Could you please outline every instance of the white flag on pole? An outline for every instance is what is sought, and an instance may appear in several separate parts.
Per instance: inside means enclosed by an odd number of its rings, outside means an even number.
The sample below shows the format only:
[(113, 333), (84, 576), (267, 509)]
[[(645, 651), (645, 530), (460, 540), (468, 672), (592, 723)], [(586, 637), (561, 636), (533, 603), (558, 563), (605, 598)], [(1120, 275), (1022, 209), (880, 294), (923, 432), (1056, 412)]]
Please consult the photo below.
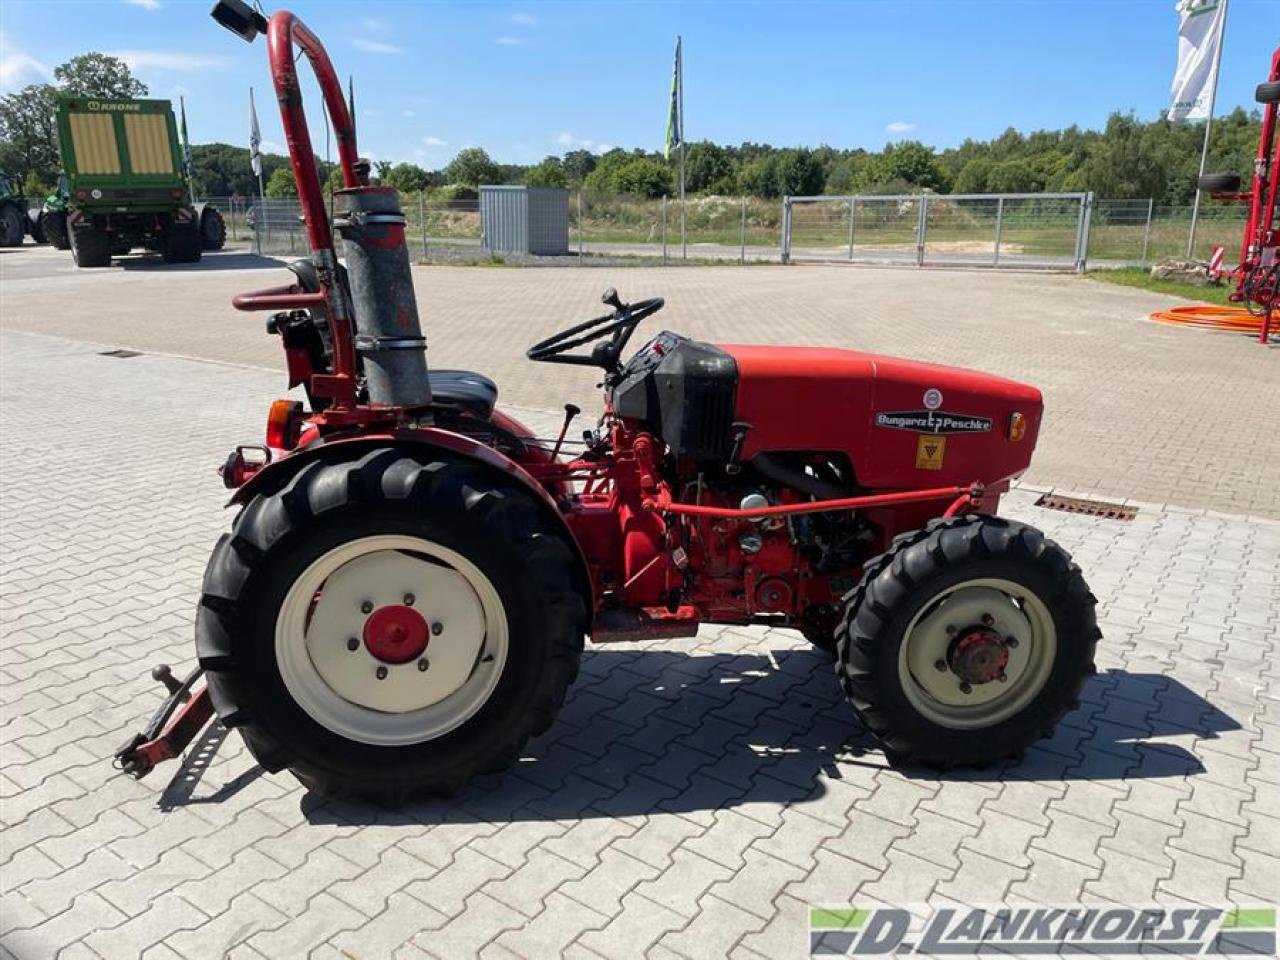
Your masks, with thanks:
[(1222, 40), (1226, 6), (1225, 0), (1178, 0), (1175, 8), (1180, 18), (1177, 67), (1171, 89), (1171, 105), (1166, 116), (1171, 122), (1209, 119), (1213, 95), (1217, 81), (1218, 53)]
[(261, 137), (252, 88), (250, 88), (250, 119), (251, 123), (250, 138), (250, 158), (251, 166), (255, 175), (261, 177), (262, 173), (262, 163), (260, 152)]

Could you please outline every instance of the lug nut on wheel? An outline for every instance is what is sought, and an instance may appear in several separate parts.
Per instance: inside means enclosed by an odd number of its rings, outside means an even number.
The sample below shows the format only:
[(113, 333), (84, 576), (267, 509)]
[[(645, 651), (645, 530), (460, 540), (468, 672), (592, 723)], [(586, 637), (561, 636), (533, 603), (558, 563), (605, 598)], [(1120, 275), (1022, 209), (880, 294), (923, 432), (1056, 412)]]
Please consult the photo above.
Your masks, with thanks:
[(1017, 648), (1019, 644), (1019, 641), (1017, 637), (1010, 635), (1005, 639), (1006, 646), (1011, 649)]
[(418, 659), (417, 666), (419, 671), (423, 672), (427, 671), (429, 667), (429, 663), (426, 658)]
[(358, 639), (354, 637), (352, 637), (347, 640), (347, 650), (354, 652), (359, 648), (360, 643)]
[(971, 693), (972, 689), (971, 685), (967, 682), (962, 682), (959, 687), (961, 693), (966, 694), (966, 695)]
[(940, 672), (946, 672), (948, 668), (947, 662), (943, 659), (936, 660), (934, 665), (936, 669)]
[(437, 636), (443, 632), (443, 624), (437, 621), (431, 623), (431, 634)]
[(989, 613), (983, 613), (981, 616), (981, 621), (984, 626), (989, 626), (993, 625), (994, 621), (994, 617)]
[(367, 614), (371, 613), (374, 608), (374, 604), (370, 601), (366, 600), (361, 604), (361, 608), (362, 613)]
[(382, 680), (388, 676), (388, 669), (385, 665), (381, 665), (377, 668), (376, 673), (377, 679)]
[(413, 593), (405, 593), (403, 600), (403, 604), (406, 606), (412, 606), (415, 602), (416, 598)]

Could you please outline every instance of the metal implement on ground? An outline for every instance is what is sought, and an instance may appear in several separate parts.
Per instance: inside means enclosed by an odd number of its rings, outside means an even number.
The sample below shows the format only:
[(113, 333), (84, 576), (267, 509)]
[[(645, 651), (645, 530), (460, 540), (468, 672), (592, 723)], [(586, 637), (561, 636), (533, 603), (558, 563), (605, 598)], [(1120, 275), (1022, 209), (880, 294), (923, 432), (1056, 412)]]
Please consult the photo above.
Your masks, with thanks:
[[(664, 330), (631, 351), (635, 330), (665, 306), (661, 296), (628, 302), (610, 288), (602, 314), (547, 337), (527, 350), (530, 361), (592, 367), (601, 375), (602, 411), (575, 441), (568, 439), (578, 408), (569, 403), (556, 437), (543, 438), (496, 407), (499, 387), (481, 373), (428, 367), (393, 190), (363, 184), (352, 121), (324, 47), (291, 12), (264, 16), (238, 0), (222, 0), (213, 16), (246, 40), (264, 33), (311, 248), (310, 256), (291, 265), (293, 283), (236, 297), (237, 308), (269, 312), (268, 331), (283, 341), (290, 383), (307, 396), (272, 403), (263, 442), (237, 446), (222, 468), (238, 517), (209, 560), (196, 617), (196, 653), (209, 700), (222, 724), (239, 729), (256, 760), (269, 771), (288, 769), (313, 790), (397, 800), (415, 793), (446, 793), (518, 759), (528, 739), (548, 730), (577, 674), (586, 634), (596, 643), (693, 637), (702, 624), (752, 624), (797, 630), (830, 657), (849, 702), (892, 760), (941, 766), (983, 764), (1009, 757), (1054, 728), (1091, 672), (1098, 634), (1092, 594), (1067, 554), (1036, 529), (995, 515), (1002, 494), (1030, 462), (1044, 410), (1039, 390), (1003, 377), (843, 349), (709, 343)], [(305, 54), (316, 74), (337, 142), (345, 188), (337, 193), (337, 231), (345, 238), (347, 267), (340, 266), (302, 107), (294, 48)], [(117, 758), (127, 770), (179, 748), (190, 726), (151, 729)]]
[(1236, 174), (1210, 174), (1198, 179), (1198, 189), (1208, 192), (1216, 200), (1247, 204), (1249, 209), (1237, 266), (1226, 274), (1235, 280), (1235, 288), (1228, 299), (1244, 306), (1250, 314), (1261, 319), (1257, 325), (1259, 343), (1267, 343), (1274, 323), (1273, 313), (1280, 304), (1280, 226), (1277, 222), (1277, 201), (1280, 196), (1280, 89), (1280, 47), (1272, 55), (1268, 79), (1256, 87), (1255, 98), (1262, 107), (1262, 119), (1250, 190), (1242, 191), (1242, 179)]
[(198, 262), (203, 251), (221, 249), (225, 241), (225, 225), (217, 208), (193, 202), (183, 171), (182, 154), (171, 101), (143, 99), (116, 100), (65, 94), (57, 99), (56, 121), (64, 181), (44, 209), (45, 232), (59, 248), (65, 240), (78, 267), (106, 267), (112, 259), (138, 248), (159, 252), (167, 263)]

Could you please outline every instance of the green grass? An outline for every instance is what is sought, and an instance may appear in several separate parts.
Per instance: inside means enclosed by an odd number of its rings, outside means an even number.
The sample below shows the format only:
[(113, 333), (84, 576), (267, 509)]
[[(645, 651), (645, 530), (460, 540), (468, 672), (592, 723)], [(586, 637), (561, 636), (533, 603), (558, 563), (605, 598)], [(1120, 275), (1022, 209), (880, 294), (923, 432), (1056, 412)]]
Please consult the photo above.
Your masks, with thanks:
[(1098, 280), (1169, 295), (1199, 302), (1223, 305), (1228, 305), (1228, 295), (1233, 288), (1226, 284), (1202, 286), (1180, 281), (1163, 279), (1153, 279), (1148, 269), (1136, 267), (1128, 267), (1119, 269), (1102, 269), (1090, 271), (1087, 275), (1089, 279)]

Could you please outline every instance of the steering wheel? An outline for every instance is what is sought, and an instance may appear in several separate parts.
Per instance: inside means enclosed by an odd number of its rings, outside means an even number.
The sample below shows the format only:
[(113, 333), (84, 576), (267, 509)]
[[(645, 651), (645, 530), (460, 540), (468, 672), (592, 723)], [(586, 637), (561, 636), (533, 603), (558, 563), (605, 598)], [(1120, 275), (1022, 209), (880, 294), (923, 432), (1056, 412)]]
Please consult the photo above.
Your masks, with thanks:
[[(602, 302), (614, 308), (613, 313), (589, 320), (562, 331), (530, 347), (526, 352), (528, 359), (536, 361), (601, 367), (608, 372), (616, 371), (621, 354), (638, 324), (664, 306), (664, 298), (657, 297), (630, 304), (623, 304), (613, 287), (607, 289), (602, 297)], [(589, 354), (576, 354), (567, 352), (592, 341), (601, 341), (594, 346)]]

